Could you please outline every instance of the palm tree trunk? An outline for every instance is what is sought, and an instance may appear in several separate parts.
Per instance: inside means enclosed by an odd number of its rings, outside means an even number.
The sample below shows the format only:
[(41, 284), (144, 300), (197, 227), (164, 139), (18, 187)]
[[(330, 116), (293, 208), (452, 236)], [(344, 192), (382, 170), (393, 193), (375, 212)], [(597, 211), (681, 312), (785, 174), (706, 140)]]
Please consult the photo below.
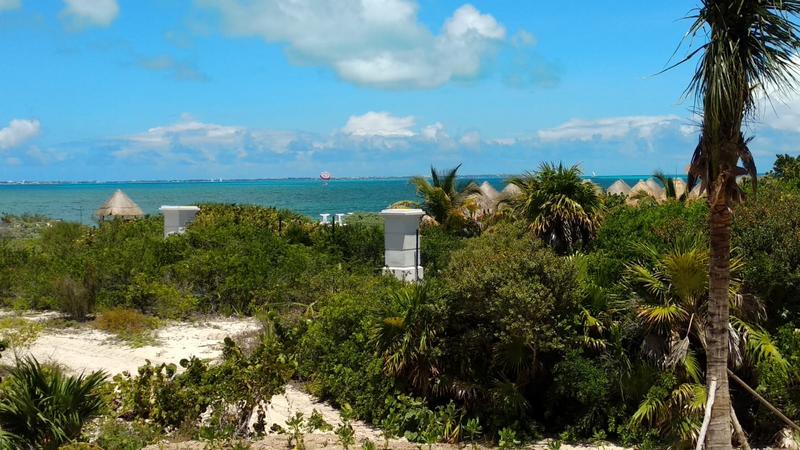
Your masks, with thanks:
[[(729, 346), (729, 303), (728, 294), (730, 278), (730, 248), (732, 213), (724, 194), (717, 196), (709, 193), (710, 210), (710, 266), (708, 314), (709, 318), (709, 325), (706, 331), (707, 347), (707, 381), (716, 378), (717, 385), (711, 418), (705, 442), (707, 450), (732, 449), (731, 432), (730, 399), (727, 374)], [(721, 176), (719, 181), (725, 182)]]

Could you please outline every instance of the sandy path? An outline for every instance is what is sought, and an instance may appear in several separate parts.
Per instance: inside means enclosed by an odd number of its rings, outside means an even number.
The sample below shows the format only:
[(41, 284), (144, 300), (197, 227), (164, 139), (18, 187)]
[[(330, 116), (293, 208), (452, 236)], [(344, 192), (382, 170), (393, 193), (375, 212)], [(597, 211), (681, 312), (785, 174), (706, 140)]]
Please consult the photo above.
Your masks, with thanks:
[(20, 355), (30, 354), (42, 362), (54, 362), (62, 365), (72, 372), (103, 370), (113, 375), (126, 371), (133, 373), (148, 360), (155, 364), (166, 363), (178, 363), (181, 359), (195, 356), (204, 359), (213, 359), (219, 357), (222, 347), (221, 342), (227, 336), (234, 336), (259, 329), (257, 321), (250, 319), (215, 318), (195, 323), (183, 323), (170, 325), (157, 331), (154, 335), (158, 344), (132, 348), (107, 333), (92, 329), (45, 329), (33, 344), (19, 351)]
[[(148, 360), (155, 364), (166, 363), (178, 363), (181, 359), (195, 356), (204, 359), (214, 359), (220, 357), (223, 339), (227, 336), (233, 337), (257, 331), (261, 327), (256, 320), (248, 318), (210, 318), (199, 322), (173, 324), (158, 330), (155, 335), (157, 344), (133, 348), (108, 333), (90, 328), (64, 329), (45, 329), (30, 346), (13, 350), (19, 355), (33, 355), (38, 361), (55, 363), (74, 373), (104, 370), (112, 376), (126, 371), (133, 373)], [(267, 411), (267, 429), (274, 423), (285, 428), (287, 420), (298, 412), (302, 412), (307, 419), (315, 408), (327, 422), (335, 426), (341, 423), (341, 417), (336, 409), (304, 392), (294, 384), (287, 384), (284, 394), (274, 396)], [(370, 439), (377, 442), (381, 434), (364, 423), (354, 421), (353, 426), (357, 439)], [(59, 317), (59, 313), (27, 313), (20, 316), (28, 320), (40, 322), (45, 320)], [(0, 317), (12, 315), (9, 311), (0, 311)]]

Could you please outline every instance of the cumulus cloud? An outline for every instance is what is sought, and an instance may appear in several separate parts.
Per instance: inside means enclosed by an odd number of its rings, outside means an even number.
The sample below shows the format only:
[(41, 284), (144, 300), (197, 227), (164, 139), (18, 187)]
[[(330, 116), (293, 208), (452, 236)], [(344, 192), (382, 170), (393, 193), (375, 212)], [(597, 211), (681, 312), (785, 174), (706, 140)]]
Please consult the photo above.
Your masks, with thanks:
[(0, 0), (0, 12), (12, 10), (20, 8), (21, 4), (21, 0)]
[(441, 122), (437, 122), (423, 128), (420, 133), (423, 138), (430, 141), (438, 142), (444, 140), (449, 139), (449, 136), (445, 130), (444, 126)]
[(138, 65), (147, 70), (165, 73), (177, 80), (184, 81), (207, 81), (207, 76), (196, 68), (193, 64), (176, 60), (172, 57), (167, 55), (152, 57), (143, 57), (138, 60)]
[(0, 150), (5, 150), (17, 147), (38, 135), (40, 131), (40, 122), (36, 120), (15, 119), (10, 122), (8, 126), (0, 129)]
[(605, 118), (594, 120), (572, 119), (563, 124), (556, 127), (538, 131), (537, 136), (542, 142), (569, 141), (588, 141), (601, 140), (605, 141), (633, 136), (643, 139), (649, 139), (658, 131), (679, 126), (682, 119), (673, 115), (664, 115), (662, 116), (630, 116)]
[(481, 136), (479, 132), (475, 131), (469, 131), (462, 135), (460, 139), (459, 138), (459, 143), (463, 146), (470, 149), (478, 149), (481, 145)]
[(116, 0), (64, 0), (65, 6), (61, 13), (62, 19), (66, 21), (69, 26), (79, 29), (91, 26), (107, 27), (116, 19), (119, 13), (119, 7)]
[(196, 120), (191, 115), (185, 114), (178, 123), (150, 128), (145, 132), (116, 139), (112, 144), (118, 148), (111, 153), (117, 159), (141, 159), (154, 158), (196, 164), (207, 162), (234, 162), (248, 157), (259, 158), (263, 153), (282, 154), (298, 148), (305, 148), (311, 145), (307, 134), (283, 131), (261, 130), (252, 130), (242, 126), (207, 123)]
[(413, 116), (400, 117), (394, 116), (387, 112), (373, 112), (371, 111), (359, 116), (351, 116), (342, 130), (344, 134), (356, 137), (410, 137), (417, 134), (411, 129), (415, 124), (415, 120)]
[(198, 4), (219, 11), (226, 32), (235, 36), (258, 36), (271, 43), (284, 44), (291, 59), (298, 63), (329, 67), (344, 80), (362, 85), (383, 88), (432, 88), (456, 79), (468, 79), (479, 75), (484, 62), (493, 55), (494, 51), (506, 38), (506, 29), (491, 15), (482, 13), (470, 5), (463, 5), (445, 20), (441, 30), (435, 34), (421, 24), (417, 18), (418, 4), (413, 0), (198, 0)]

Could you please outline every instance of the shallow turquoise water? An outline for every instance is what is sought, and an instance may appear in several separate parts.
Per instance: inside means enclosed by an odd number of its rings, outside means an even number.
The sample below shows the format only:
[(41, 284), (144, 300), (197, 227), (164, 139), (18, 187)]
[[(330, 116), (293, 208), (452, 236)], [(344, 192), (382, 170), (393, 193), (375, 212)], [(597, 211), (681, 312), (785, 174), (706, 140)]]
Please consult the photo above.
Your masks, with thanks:
[[(398, 200), (415, 200), (415, 190), (404, 177), (388, 179), (343, 179), (324, 183), (315, 179), (262, 180), (254, 181), (190, 182), (71, 184), (23, 185), (0, 185), (0, 214), (41, 214), (51, 218), (88, 223), (94, 223), (94, 211), (108, 199), (117, 189), (121, 189), (130, 197), (148, 214), (156, 214), (160, 205), (187, 205), (205, 202), (255, 204), (289, 209), (315, 218), (321, 213), (342, 213), (358, 211), (377, 212)], [(593, 177), (592, 180), (604, 188), (621, 178), (631, 185), (647, 176), (627, 176), (623, 177)], [(500, 191), (505, 185), (503, 177), (494, 176), (470, 177), (479, 183), (487, 181)]]

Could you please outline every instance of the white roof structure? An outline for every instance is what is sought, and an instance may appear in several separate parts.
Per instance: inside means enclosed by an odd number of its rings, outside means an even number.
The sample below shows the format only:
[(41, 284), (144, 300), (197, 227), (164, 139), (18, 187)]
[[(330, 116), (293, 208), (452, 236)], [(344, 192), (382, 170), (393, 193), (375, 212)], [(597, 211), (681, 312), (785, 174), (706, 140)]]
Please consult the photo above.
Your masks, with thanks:
[(686, 184), (682, 179), (676, 178), (672, 181), (674, 182), (676, 197), (679, 198), (686, 193), (686, 189), (687, 185)]
[(610, 185), (606, 192), (613, 195), (622, 195), (627, 196), (631, 191), (631, 187), (627, 185), (624, 181), (620, 180), (616, 180), (612, 185)]
[(650, 178), (645, 182), (650, 189), (651, 195), (658, 200), (662, 200), (666, 198), (666, 194), (665, 189), (658, 181), (653, 178)]
[(134, 218), (144, 217), (144, 213), (138, 205), (119, 189), (95, 212), (97, 216), (102, 219), (109, 217)]
[(507, 186), (503, 189), (502, 193), (512, 196), (521, 195), (522, 191), (519, 187), (513, 184), (510, 183), (506, 185)]

